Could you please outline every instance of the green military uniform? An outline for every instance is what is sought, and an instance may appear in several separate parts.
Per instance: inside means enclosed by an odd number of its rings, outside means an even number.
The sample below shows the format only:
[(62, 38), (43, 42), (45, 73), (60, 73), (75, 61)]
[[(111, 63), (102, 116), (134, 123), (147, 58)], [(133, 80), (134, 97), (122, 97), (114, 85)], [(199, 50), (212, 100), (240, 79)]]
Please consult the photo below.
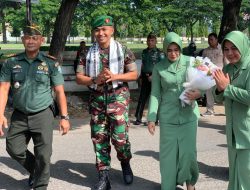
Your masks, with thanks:
[(228, 148), (229, 168), (229, 183), (228, 190), (246, 190), (250, 188), (250, 120), (250, 75), (250, 53), (249, 51), (250, 47), (247, 36), (245, 36), (242, 32), (234, 31), (227, 34), (222, 44), (222, 48), (226, 40), (227, 40), (233, 43), (239, 51), (241, 55), (241, 57), (238, 63), (226, 65), (223, 69), (224, 73), (228, 73), (230, 77), (230, 83), (223, 92), (215, 94), (215, 98), (216, 102), (220, 102), (224, 101), (225, 106), (226, 122), (226, 131)]
[[(50, 174), (50, 170), (49, 168), (52, 151), (53, 114), (50, 108), (49, 108), (53, 101), (52, 92), (52, 86), (62, 85), (64, 82), (59, 65), (52, 57), (39, 53), (35, 59), (31, 60), (27, 58), (25, 53), (21, 53), (8, 59), (3, 65), (0, 77), (0, 82), (10, 82), (13, 93), (13, 105), (14, 109), (9, 130), (7, 134), (6, 144), (8, 153), (29, 171), (31, 175), (33, 175), (35, 180), (33, 188), (37, 190), (46, 189)], [(27, 149), (27, 145), (32, 137), (34, 145), (34, 155)]]
[[(167, 57), (155, 65), (154, 68), (152, 78), (152, 87), (149, 105), (148, 117), (148, 121), (156, 122), (157, 113), (158, 111), (160, 126), (160, 159), (161, 181), (161, 190), (172, 190), (176, 188), (176, 185), (185, 183), (193, 185), (197, 182), (198, 176), (198, 166), (196, 158), (196, 137), (199, 113), (197, 102), (193, 107), (189, 105), (182, 107), (179, 97), (184, 89), (183, 84), (186, 80), (186, 73), (190, 58), (181, 54), (178, 60), (174, 62), (170, 62)], [(181, 48), (182, 46), (180, 37), (171, 31), (166, 37), (164, 41), (164, 52), (166, 52), (168, 46), (172, 43), (176, 43)]]
[(149, 79), (149, 78), (152, 74), (153, 68), (155, 64), (161, 60), (161, 57), (164, 57), (164, 55), (157, 47), (150, 49), (148, 48), (144, 49), (142, 53), (142, 65), (141, 76), (142, 82), (139, 99), (135, 115), (137, 121), (140, 122), (142, 117), (144, 108), (147, 101), (149, 97), (151, 90), (151, 82)]

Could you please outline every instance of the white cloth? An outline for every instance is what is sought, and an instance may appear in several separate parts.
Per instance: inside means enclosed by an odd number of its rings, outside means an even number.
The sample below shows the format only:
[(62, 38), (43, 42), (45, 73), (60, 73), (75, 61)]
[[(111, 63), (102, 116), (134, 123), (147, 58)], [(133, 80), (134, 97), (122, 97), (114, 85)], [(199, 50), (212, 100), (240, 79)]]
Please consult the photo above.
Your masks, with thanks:
[[(110, 43), (109, 54), (109, 65), (110, 71), (114, 74), (124, 73), (124, 53), (122, 47), (122, 45), (118, 42), (112, 39), (111, 39)], [(97, 77), (100, 72), (100, 62), (99, 45), (98, 43), (94, 43), (88, 52), (86, 59), (86, 72), (87, 76), (92, 77)], [(112, 85), (114, 89), (115, 88), (120, 84), (123, 83), (120, 81), (112, 81)], [(89, 87), (96, 89), (98, 85), (94, 84), (93, 84)]]

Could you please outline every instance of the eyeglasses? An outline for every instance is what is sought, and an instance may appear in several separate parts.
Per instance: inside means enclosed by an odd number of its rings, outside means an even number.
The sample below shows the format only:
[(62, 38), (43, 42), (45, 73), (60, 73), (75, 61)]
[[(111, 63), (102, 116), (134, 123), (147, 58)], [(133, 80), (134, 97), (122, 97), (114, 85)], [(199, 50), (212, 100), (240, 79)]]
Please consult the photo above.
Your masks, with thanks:
[(24, 35), (23, 38), (25, 40), (32, 40), (36, 41), (40, 39), (41, 37), (41, 35), (36, 35), (30, 36), (28, 35)]

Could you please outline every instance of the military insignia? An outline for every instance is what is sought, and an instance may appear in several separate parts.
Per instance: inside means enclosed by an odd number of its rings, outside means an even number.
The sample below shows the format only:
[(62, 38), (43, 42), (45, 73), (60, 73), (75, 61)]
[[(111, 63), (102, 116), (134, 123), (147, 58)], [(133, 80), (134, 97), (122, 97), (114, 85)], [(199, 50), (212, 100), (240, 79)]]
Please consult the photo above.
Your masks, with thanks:
[(44, 67), (44, 71), (48, 72), (48, 67), (46, 67), (48, 66)]
[(5, 56), (8, 58), (13, 57), (17, 55), (18, 54), (9, 54)]
[(18, 89), (20, 87), (20, 83), (19, 82), (15, 82), (14, 84), (14, 88)]
[(40, 65), (38, 66), (38, 70), (43, 70), (44, 67)]
[(104, 22), (109, 23), (110, 21), (110, 19), (108, 18), (104, 20), (106, 21)]
[(44, 62), (41, 63), (42, 66), (46, 66), (47, 64)]
[(52, 56), (48, 54), (45, 56), (54, 60), (56, 60), (56, 57)]
[(16, 65), (12, 68), (14, 69), (18, 69), (23, 68), (19, 65)]

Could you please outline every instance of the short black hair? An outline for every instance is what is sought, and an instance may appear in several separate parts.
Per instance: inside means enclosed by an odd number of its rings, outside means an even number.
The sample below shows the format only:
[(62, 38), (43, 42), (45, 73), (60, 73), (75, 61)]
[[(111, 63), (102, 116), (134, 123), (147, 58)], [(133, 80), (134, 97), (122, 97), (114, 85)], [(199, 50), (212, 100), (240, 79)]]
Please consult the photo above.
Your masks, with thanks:
[(147, 39), (156, 39), (157, 37), (155, 36), (157, 35), (152, 32), (150, 32), (147, 37)]
[(208, 37), (208, 38), (213, 36), (214, 38), (218, 39), (218, 37), (216, 33), (214, 32), (213, 32), (209, 34)]

